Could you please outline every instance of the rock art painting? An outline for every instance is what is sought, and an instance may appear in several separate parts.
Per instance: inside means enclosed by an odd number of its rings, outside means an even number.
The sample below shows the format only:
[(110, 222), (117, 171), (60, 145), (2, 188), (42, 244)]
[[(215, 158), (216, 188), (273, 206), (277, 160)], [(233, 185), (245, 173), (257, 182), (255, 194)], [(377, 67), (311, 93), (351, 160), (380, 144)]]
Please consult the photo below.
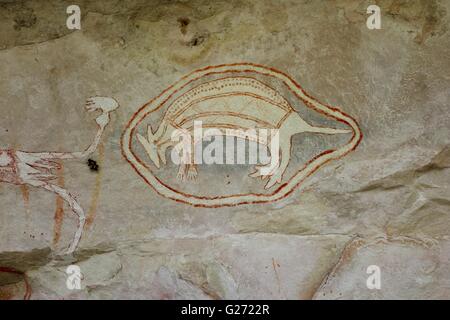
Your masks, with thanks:
[[(239, 63), (210, 66), (192, 72), (166, 89), (162, 93), (140, 108), (129, 121), (122, 136), (121, 142), (123, 155), (141, 177), (159, 194), (173, 200), (200, 207), (214, 207), (273, 202), (286, 197), (308, 177), (330, 161), (341, 158), (356, 148), (362, 139), (362, 134), (357, 121), (336, 107), (325, 105), (306, 93), (299, 84), (288, 75), (276, 69), (250, 63)], [(279, 162), (274, 170), (268, 170), (267, 166), (256, 166), (255, 171), (249, 174), (250, 178), (260, 177), (268, 180), (263, 188), (271, 193), (254, 192), (246, 194), (233, 194), (213, 196), (207, 196), (200, 194), (191, 194), (176, 189), (157, 177), (154, 172), (167, 164), (166, 149), (175, 147), (171, 137), (174, 130), (182, 130), (192, 133), (194, 121), (202, 120), (203, 127), (246, 130), (259, 128), (270, 129), (277, 129), (279, 134)], [(308, 133), (331, 135), (338, 134), (350, 137), (346, 144), (320, 153), (298, 168), (292, 176), (286, 177), (285, 172), (290, 163), (293, 135)], [(346, 128), (323, 127), (311, 124), (296, 111), (293, 105), (300, 102), (315, 112), (344, 124)], [(195, 178), (198, 173), (197, 165), (193, 163), (179, 165), (178, 178)], [(147, 123), (158, 110), (164, 112), (156, 127)], [(290, 101), (283, 96), (282, 90), (287, 90), (298, 101)], [(147, 124), (147, 132), (140, 132), (136, 129), (142, 123)], [(145, 151), (146, 158), (138, 156), (138, 149)], [(239, 138), (252, 138), (235, 135)], [(274, 83), (280, 83), (276, 89)], [(268, 145), (268, 139), (262, 143)]]
[[(32, 289), (27, 276), (26, 273), (10, 267), (0, 267), (0, 273), (9, 273), (9, 274), (21, 276), (23, 279), (24, 289), (24, 293), (23, 300), (30, 300), (32, 293)], [(1, 296), (0, 294), (0, 300), (3, 300)]]
[(91, 144), (85, 151), (71, 152), (29, 152), (17, 150), (0, 150), (0, 182), (9, 183), (17, 185), (41, 188), (53, 193), (63, 199), (77, 217), (78, 221), (78, 226), (72, 241), (65, 252), (67, 254), (73, 253), (76, 249), (81, 238), (85, 221), (85, 214), (83, 209), (78, 202), (75, 197), (62, 187), (53, 182), (57, 177), (56, 172), (60, 167), (59, 160), (80, 159), (86, 158), (96, 150), (100, 142), (103, 133), (110, 120), (110, 112), (114, 111), (119, 105), (114, 99), (106, 97), (90, 97), (86, 103), (86, 108), (88, 112), (101, 111), (101, 113), (96, 119), (98, 130)]

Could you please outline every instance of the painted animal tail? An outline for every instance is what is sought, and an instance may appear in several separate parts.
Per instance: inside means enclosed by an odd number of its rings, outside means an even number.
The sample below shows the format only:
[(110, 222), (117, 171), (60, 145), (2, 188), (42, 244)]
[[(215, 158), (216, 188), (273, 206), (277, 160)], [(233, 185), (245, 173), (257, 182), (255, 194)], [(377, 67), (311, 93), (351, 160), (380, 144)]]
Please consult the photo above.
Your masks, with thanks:
[(152, 130), (150, 125), (148, 125), (147, 130), (147, 138), (143, 137), (141, 134), (137, 133), (137, 138), (138, 140), (142, 145), (151, 160), (157, 168), (160, 168), (161, 162), (165, 164), (165, 157), (161, 152), (158, 145), (156, 143), (157, 139), (154, 134)]
[(351, 133), (354, 131), (351, 129), (339, 129), (324, 127), (320, 127), (310, 126), (310, 128), (306, 131), (309, 132), (314, 133), (331, 134), (329, 135), (336, 134), (346, 134)]

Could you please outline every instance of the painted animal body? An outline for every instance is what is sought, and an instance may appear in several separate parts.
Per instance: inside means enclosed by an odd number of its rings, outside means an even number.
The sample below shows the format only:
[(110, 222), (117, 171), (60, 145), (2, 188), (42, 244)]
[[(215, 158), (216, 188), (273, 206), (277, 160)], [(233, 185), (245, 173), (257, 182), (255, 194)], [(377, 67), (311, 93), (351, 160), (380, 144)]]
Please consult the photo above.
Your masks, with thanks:
[[(202, 121), (202, 128), (216, 128), (220, 130), (226, 130), (227, 134), (261, 143), (268, 146), (270, 138), (266, 141), (258, 140), (250, 135), (244, 136), (238, 134), (252, 129), (277, 129), (279, 137), (279, 163), (274, 167), (270, 167), (272, 164), (256, 166), (256, 171), (249, 176), (254, 177), (270, 178), (264, 188), (268, 189), (282, 181), (284, 173), (289, 163), (290, 157), (292, 136), (299, 133), (317, 133), (328, 134), (351, 133), (353, 130), (346, 130), (312, 126), (302, 119), (285, 98), (277, 91), (252, 76), (227, 76), (198, 85), (181, 95), (169, 105), (156, 131), (148, 126), (147, 138), (137, 133), (137, 137), (156, 167), (166, 163), (165, 152), (168, 147), (173, 147), (176, 143), (171, 138), (174, 130), (187, 130), (193, 137), (194, 121)], [(196, 177), (197, 169), (195, 163), (181, 164), (179, 168), (178, 177), (191, 179)], [(199, 142), (194, 140), (194, 144)]]
[[(213, 208), (261, 203), (270, 203), (286, 198), (308, 178), (322, 167), (334, 160), (341, 159), (357, 148), (362, 139), (363, 135), (356, 120), (351, 116), (337, 107), (328, 105), (320, 102), (309, 94), (289, 75), (272, 67), (246, 62), (208, 66), (195, 70), (184, 76), (166, 88), (137, 110), (131, 117), (122, 133), (121, 142), (122, 154), (131, 166), (147, 185), (163, 197), (179, 202), (199, 207)], [(351, 131), (346, 142), (331, 149), (321, 152), (302, 165), (294, 169), (292, 175), (288, 178), (283, 180), (281, 185), (267, 192), (259, 192), (255, 190), (249, 192), (224, 194), (220, 192), (208, 195), (202, 192), (198, 193), (191, 193), (186, 190), (179, 190), (174, 186), (159, 178), (153, 168), (164, 164), (164, 148), (173, 145), (166, 139), (170, 135), (166, 133), (174, 130), (175, 124), (167, 122), (174, 100), (180, 97), (189, 97), (185, 94), (190, 88), (199, 87), (197, 84), (223, 77), (238, 78), (243, 75), (257, 78), (266, 83), (277, 83), (292, 94), (292, 101), (298, 101), (303, 103), (307, 109), (344, 124)], [(280, 124), (280, 131), (285, 132), (286, 139), (279, 138), (280, 143), (290, 145), (290, 137), (298, 132), (313, 131), (321, 133), (341, 133), (330, 128), (324, 132), (324, 128), (313, 128), (308, 124), (298, 120), (299, 115), (295, 112), (290, 112)], [(155, 131), (149, 130), (147, 135), (143, 136), (138, 133), (141, 124), (148, 118), (157, 117), (154, 113), (160, 110), (166, 112)], [(149, 164), (138, 155), (137, 148), (144, 146), (154, 165)], [(287, 146), (280, 146), (283, 151), (283, 161), (289, 160), (290, 153)], [(258, 119), (268, 122), (275, 122), (274, 118), (267, 119), (263, 113), (258, 113)], [(248, 95), (240, 94), (244, 91), (240, 87), (236, 96), (241, 97), (243, 102)], [(258, 96), (266, 97), (265, 93)], [(272, 96), (271, 101), (277, 101)]]
[(85, 222), (85, 216), (84, 211), (73, 195), (63, 188), (51, 182), (58, 178), (54, 173), (60, 166), (58, 160), (79, 159), (87, 157), (95, 151), (99, 143), (105, 128), (108, 124), (110, 119), (109, 113), (118, 108), (118, 104), (114, 99), (106, 97), (93, 97), (87, 100), (86, 105), (87, 111), (92, 112), (98, 110), (103, 111), (96, 119), (98, 129), (95, 137), (93, 141), (85, 151), (73, 152), (27, 152), (16, 150), (0, 150), (0, 182), (9, 183), (17, 185), (28, 185), (34, 187), (38, 187), (54, 193), (64, 199), (78, 219), (78, 227), (71, 243), (66, 252), (68, 254), (72, 253), (76, 248), (81, 238)]

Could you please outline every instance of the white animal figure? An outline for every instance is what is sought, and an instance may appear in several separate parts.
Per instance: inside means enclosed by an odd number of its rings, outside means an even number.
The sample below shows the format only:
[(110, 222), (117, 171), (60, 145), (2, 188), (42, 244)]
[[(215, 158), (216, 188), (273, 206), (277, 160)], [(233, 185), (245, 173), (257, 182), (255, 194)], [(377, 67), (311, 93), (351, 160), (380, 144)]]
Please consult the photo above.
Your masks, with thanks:
[(65, 189), (51, 182), (58, 177), (53, 172), (60, 167), (56, 160), (77, 159), (81, 159), (86, 157), (93, 153), (97, 148), (105, 128), (108, 124), (110, 120), (110, 113), (119, 107), (118, 103), (114, 99), (106, 97), (90, 97), (86, 103), (86, 109), (90, 112), (98, 110), (103, 111), (96, 119), (98, 130), (93, 141), (85, 151), (73, 152), (27, 152), (15, 150), (0, 150), (0, 182), (9, 183), (19, 185), (28, 185), (34, 187), (39, 187), (54, 193), (64, 199), (78, 219), (78, 225), (77, 230), (71, 243), (65, 254), (70, 254), (74, 252), (81, 238), (85, 221), (85, 215), (82, 208), (74, 197)]
[[(138, 140), (142, 145), (149, 157), (157, 168), (166, 163), (165, 152), (168, 147), (172, 147), (177, 143), (171, 140), (172, 133), (176, 130), (188, 131), (192, 134), (194, 121), (201, 120), (204, 128), (234, 129), (227, 131), (233, 135), (233, 130), (237, 133), (251, 129), (278, 129), (279, 135), (279, 162), (275, 168), (271, 168), (272, 163), (265, 166), (256, 166), (256, 171), (249, 176), (253, 177), (270, 178), (264, 188), (268, 189), (282, 181), (283, 175), (290, 161), (291, 143), (292, 136), (299, 133), (309, 133), (332, 134), (353, 133), (351, 129), (339, 129), (313, 126), (307, 123), (292, 107), (282, 95), (267, 85), (256, 79), (249, 76), (229, 76), (201, 84), (191, 89), (180, 96), (169, 105), (156, 131), (148, 126), (147, 138), (137, 133)], [(191, 179), (196, 177), (197, 173), (196, 165), (193, 163), (188, 165), (181, 163), (177, 177), (182, 179), (186, 177)], [(270, 144), (267, 140), (265, 145)], [(242, 138), (241, 135), (234, 136)], [(199, 142), (194, 140), (194, 144)]]

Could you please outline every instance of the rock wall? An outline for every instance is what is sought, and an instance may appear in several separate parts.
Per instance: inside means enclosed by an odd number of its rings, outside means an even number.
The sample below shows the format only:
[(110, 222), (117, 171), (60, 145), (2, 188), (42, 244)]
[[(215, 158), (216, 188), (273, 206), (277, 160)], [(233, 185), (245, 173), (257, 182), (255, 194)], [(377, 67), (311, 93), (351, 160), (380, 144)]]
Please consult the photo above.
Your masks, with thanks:
[[(152, 299), (446, 299), (450, 298), (450, 89), (450, 0), (305, 1), (201, 1), (99, 1), (77, 0), (81, 13), (81, 30), (68, 30), (66, 9), (73, 1), (0, 1), (0, 149), (39, 152), (84, 150), (96, 133), (95, 117), (82, 107), (88, 96), (113, 97), (121, 106), (112, 113), (97, 150), (89, 157), (98, 167), (88, 166), (87, 160), (59, 160), (52, 183), (68, 190), (87, 215), (81, 241), (73, 255), (60, 254), (72, 241), (78, 220), (64, 199), (47, 190), (14, 179), (15, 183), (0, 182), (0, 299), (105, 299), (109, 298)], [(327, 163), (283, 199), (268, 203), (206, 208), (173, 201), (157, 193), (133, 169), (123, 155), (121, 137), (130, 118), (142, 106), (186, 74), (204, 67), (239, 62), (265, 65), (288, 74), (319, 102), (338, 107), (357, 121), (364, 137), (356, 149), (341, 159)], [(250, 166), (199, 166), (199, 180), (187, 183), (175, 182), (176, 166), (170, 165), (156, 172), (176, 187), (202, 196), (225, 190), (238, 194), (263, 189), (264, 182), (247, 177)], [(289, 175), (315, 154), (346, 141), (345, 136), (326, 136), (307, 133), (294, 136)], [(366, 8), (373, 3), (381, 8), (382, 29), (368, 30)], [(280, 89), (299, 114), (319, 125), (334, 125), (318, 115), (304, 113), (305, 106)], [(78, 265), (83, 276), (80, 290), (70, 290), (66, 285), (68, 265)], [(382, 280), (380, 289), (367, 288), (368, 266), (377, 266)], [(5, 151), (0, 165), (9, 163)]]

